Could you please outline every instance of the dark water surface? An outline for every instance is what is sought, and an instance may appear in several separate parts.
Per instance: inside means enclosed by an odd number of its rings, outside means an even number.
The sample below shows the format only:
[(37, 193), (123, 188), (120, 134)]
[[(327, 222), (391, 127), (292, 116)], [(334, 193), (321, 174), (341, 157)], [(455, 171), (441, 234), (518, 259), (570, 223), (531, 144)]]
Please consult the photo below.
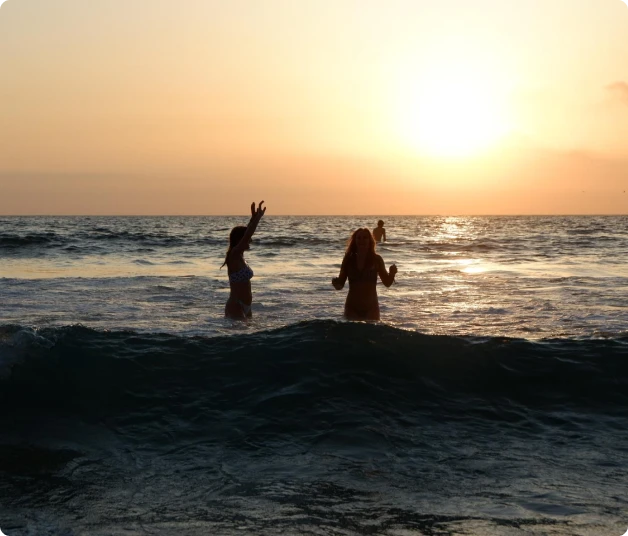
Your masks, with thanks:
[(540, 218), (386, 218), (390, 243), (378, 248), (385, 260), (399, 264), (398, 284), (380, 291), (382, 324), (339, 322), (345, 294), (332, 291), (329, 281), (338, 270), (348, 230), (371, 222), (357, 218), (276, 218), (265, 218), (248, 259), (254, 270), (254, 321), (241, 326), (222, 319), (222, 309), (228, 288), (221, 265), (227, 231), (239, 218), (0, 218), (0, 530), (10, 535), (242, 534), (381, 535), (622, 535), (628, 526), (628, 347), (626, 296), (628, 219), (622, 217)]

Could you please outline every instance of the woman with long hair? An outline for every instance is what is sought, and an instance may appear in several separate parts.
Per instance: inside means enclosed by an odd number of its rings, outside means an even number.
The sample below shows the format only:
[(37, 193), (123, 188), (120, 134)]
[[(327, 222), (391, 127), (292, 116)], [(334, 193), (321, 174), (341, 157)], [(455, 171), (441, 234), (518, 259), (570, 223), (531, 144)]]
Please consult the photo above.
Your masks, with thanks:
[(250, 249), (250, 242), (258, 224), (267, 209), (261, 207), (265, 201), (261, 201), (256, 209), (255, 203), (251, 203), (251, 219), (247, 226), (237, 226), (232, 229), (229, 236), (229, 245), (223, 265), (227, 265), (230, 287), (230, 294), (225, 307), (225, 316), (234, 319), (245, 319), (251, 317), (252, 294), (250, 281), (254, 274), (252, 270), (244, 260), (244, 252)]
[(349, 241), (341, 267), (339, 276), (331, 280), (335, 290), (342, 290), (347, 279), (349, 280), (349, 291), (346, 299), (344, 314), (348, 320), (380, 320), (380, 313), (376, 287), (378, 275), (384, 285), (389, 288), (394, 281), (394, 277), (397, 272), (397, 268), (393, 263), (388, 272), (381, 256), (375, 253), (375, 241), (369, 229), (365, 228), (360, 228), (353, 233)]

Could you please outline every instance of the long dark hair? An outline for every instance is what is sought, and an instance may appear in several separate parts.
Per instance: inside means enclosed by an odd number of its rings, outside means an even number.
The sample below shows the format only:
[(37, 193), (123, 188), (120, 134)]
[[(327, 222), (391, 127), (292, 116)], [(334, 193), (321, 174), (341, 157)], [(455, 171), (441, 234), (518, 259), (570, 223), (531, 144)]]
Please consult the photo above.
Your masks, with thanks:
[(224, 263), (219, 267), (221, 268), (227, 263), (229, 256), (233, 248), (238, 245), (244, 236), (246, 232), (247, 228), (246, 226), (235, 226), (231, 231), (229, 235), (229, 246), (227, 250), (225, 259)]
[(376, 254), (375, 249), (376, 244), (373, 236), (371, 232), (368, 228), (360, 228), (353, 232), (348, 242), (345, 254), (345, 259), (349, 259), (357, 256), (357, 245), (356, 240), (357, 234), (363, 231), (367, 233), (369, 237), (370, 242), (369, 249), (367, 255), (367, 262), (371, 262), (374, 258)]

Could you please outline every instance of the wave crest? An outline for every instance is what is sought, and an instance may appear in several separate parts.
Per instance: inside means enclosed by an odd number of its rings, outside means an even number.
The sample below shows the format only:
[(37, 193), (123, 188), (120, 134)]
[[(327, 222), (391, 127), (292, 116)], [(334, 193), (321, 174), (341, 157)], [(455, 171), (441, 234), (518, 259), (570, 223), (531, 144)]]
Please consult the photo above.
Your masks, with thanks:
[[(321, 411), (332, 401), (339, 406), (356, 404), (396, 413), (436, 407), (443, 413), (475, 411), (469, 401), (480, 400), (489, 406), (503, 402), (534, 406), (574, 406), (615, 411), (628, 409), (628, 339), (575, 341), (563, 340), (536, 342), (502, 338), (466, 338), (424, 335), (387, 326), (327, 321), (310, 321), (263, 333), (211, 338), (125, 332), (100, 332), (80, 326), (35, 330), (9, 325), (0, 329), (1, 401), (19, 411), (22, 406), (65, 409), (72, 406), (76, 411), (119, 412), (198, 404), (207, 410), (224, 410), (236, 407), (248, 411), (302, 412), (312, 418), (319, 418), (315, 403), (321, 403)], [(496, 419), (501, 411), (494, 408)]]

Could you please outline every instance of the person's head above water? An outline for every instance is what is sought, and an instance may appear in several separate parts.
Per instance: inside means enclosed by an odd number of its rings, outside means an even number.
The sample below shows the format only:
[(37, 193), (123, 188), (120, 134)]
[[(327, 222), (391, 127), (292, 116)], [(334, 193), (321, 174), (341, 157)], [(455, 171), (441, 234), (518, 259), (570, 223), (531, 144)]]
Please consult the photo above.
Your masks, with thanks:
[[(245, 235), (247, 228), (246, 226), (235, 226), (231, 231), (229, 235), (229, 244), (224, 263), (221, 267), (226, 264), (231, 250), (237, 246)], [(250, 239), (249, 243), (244, 246), (246, 250), (250, 249)]]
[(375, 255), (375, 241), (369, 229), (365, 228), (360, 228), (354, 231), (349, 241), (346, 251), (346, 256), (355, 255), (359, 252), (366, 252), (368, 256)]
[(383, 220), (379, 220), (377, 223), (378, 227), (382, 227), (384, 226), (384, 222)]
[[(229, 249), (231, 249), (238, 245), (244, 236), (246, 232), (247, 228), (246, 226), (235, 226), (231, 231), (229, 237)], [(249, 249), (248, 243), (245, 247), (245, 249)]]

